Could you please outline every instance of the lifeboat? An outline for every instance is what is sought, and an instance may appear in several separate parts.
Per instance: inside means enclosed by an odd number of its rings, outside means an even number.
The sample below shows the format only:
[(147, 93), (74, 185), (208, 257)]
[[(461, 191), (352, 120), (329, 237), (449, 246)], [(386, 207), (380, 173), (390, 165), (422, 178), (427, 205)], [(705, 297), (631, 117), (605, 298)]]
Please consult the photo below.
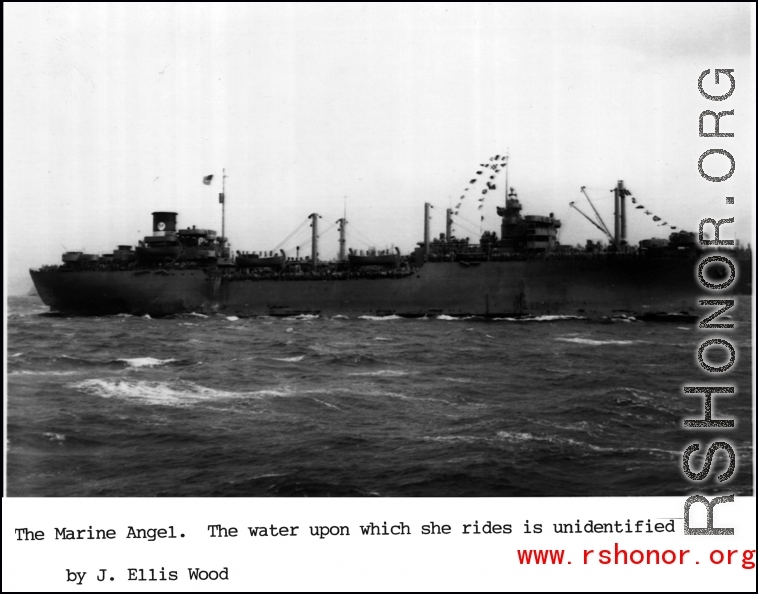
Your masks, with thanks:
[(181, 243), (173, 237), (167, 236), (159, 237), (145, 237), (145, 241), (140, 246), (135, 248), (136, 257), (138, 261), (143, 262), (149, 261), (153, 262), (158, 261), (174, 261), (179, 258), (182, 253), (183, 247)]
[(396, 253), (378, 254), (375, 252), (371, 252), (366, 255), (360, 255), (351, 250), (348, 256), (348, 261), (351, 267), (369, 266), (392, 267), (397, 267), (400, 263), (399, 249)]
[(83, 252), (67, 252), (62, 255), (62, 261), (65, 263), (71, 263), (78, 262), (83, 254)]
[(260, 268), (264, 267), (275, 268), (283, 268), (286, 262), (286, 258), (283, 254), (280, 256), (261, 256), (258, 254), (242, 253), (238, 252), (235, 263), (238, 268)]

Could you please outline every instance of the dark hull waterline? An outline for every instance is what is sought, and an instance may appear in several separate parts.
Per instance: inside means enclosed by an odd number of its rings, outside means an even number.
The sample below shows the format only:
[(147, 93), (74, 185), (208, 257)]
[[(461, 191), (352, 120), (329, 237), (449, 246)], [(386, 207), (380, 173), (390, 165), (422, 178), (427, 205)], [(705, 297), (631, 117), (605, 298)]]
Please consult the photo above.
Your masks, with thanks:
[[(82, 315), (126, 314), (160, 316), (194, 312), (246, 316), (315, 314), (324, 315), (383, 315), (416, 316), (434, 315), (503, 317), (512, 316), (562, 315), (594, 318), (621, 316), (647, 317), (662, 314), (702, 315), (697, 299), (711, 296), (696, 279), (696, 261), (687, 259), (604, 259), (549, 260), (484, 262), (477, 266), (464, 266), (456, 262), (428, 262), (413, 275), (402, 278), (358, 278), (342, 280), (238, 280), (222, 275), (220, 271), (197, 269), (149, 271), (31, 271), (32, 279), (41, 298), (53, 311)], [(749, 279), (743, 278), (734, 283), (735, 292), (751, 292)]]

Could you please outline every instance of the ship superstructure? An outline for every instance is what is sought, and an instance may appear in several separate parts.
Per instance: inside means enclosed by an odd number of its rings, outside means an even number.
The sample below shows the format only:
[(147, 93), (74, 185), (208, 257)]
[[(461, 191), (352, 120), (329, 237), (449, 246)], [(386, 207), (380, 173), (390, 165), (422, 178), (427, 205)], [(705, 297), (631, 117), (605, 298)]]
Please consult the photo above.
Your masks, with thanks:
[[(120, 244), (111, 254), (95, 255), (66, 251), (59, 266), (46, 266), (30, 272), (41, 299), (55, 311), (77, 314), (146, 314), (157, 316), (196, 312), (220, 312), (238, 316), (315, 314), (424, 316), (433, 315), (507, 317), (549, 315), (593, 317), (633, 316), (645, 318), (674, 314), (694, 315), (698, 291), (695, 277), (696, 259), (701, 252), (692, 233), (677, 231), (665, 239), (647, 239), (632, 247), (626, 241), (626, 190), (620, 181), (615, 191), (614, 232), (610, 232), (598, 213), (596, 220), (583, 215), (608, 236), (608, 245), (590, 241), (583, 248), (562, 245), (559, 240), (561, 222), (552, 215), (523, 215), (521, 202), (513, 187), (507, 190), (504, 205), (495, 209), (501, 218), (500, 233), (484, 230), (476, 240), (456, 237), (453, 232), (453, 209), (447, 209), (445, 232), (435, 239), (430, 236), (430, 203), (424, 205), (424, 237), (409, 254), (398, 249), (360, 250), (346, 247), (347, 217), (339, 219), (339, 257), (328, 262), (319, 257), (318, 213), (309, 215), (312, 230), (310, 255), (288, 254), (283, 250), (239, 251), (232, 257), (227, 238), (208, 228), (178, 228), (176, 212), (153, 212), (153, 232), (134, 247)], [(751, 292), (751, 266), (742, 266), (736, 291)], [(748, 261), (752, 256), (750, 249), (730, 252), (736, 260)], [(711, 275), (727, 274), (712, 267)]]

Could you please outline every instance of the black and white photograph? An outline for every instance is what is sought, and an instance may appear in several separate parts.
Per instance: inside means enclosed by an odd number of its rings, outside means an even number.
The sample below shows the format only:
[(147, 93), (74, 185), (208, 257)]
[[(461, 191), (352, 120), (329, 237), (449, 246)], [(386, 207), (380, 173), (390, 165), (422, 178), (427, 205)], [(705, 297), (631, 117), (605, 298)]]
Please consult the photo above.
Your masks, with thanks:
[[(690, 35), (703, 8), (497, 5), (157, 5), (143, 12), (121, 5), (40, 5), (9, 9), (22, 26), (9, 32), (5, 91), (8, 439), (7, 489), (10, 496), (499, 496), (675, 495), (695, 488), (674, 466), (686, 439), (680, 421), (702, 409), (702, 397), (681, 394), (681, 384), (696, 378), (694, 322), (710, 310), (698, 304), (697, 262), (708, 249), (697, 242), (700, 217), (737, 215), (719, 234), (739, 273), (727, 291), (739, 304), (721, 319), (734, 320), (741, 355), (729, 374), (738, 394), (750, 394), (752, 262), (749, 159), (744, 158), (730, 180), (715, 188), (697, 176), (698, 104), (706, 104), (697, 87), (702, 52), (716, 42), (736, 74), (701, 81), (715, 95), (744, 73), (726, 116), (702, 118), (700, 126), (734, 134), (717, 145), (748, 143), (749, 11), (744, 5), (724, 5), (697, 40)], [(720, 397), (713, 402), (743, 419), (732, 436), (740, 471), (731, 488), (752, 493), (751, 399)], [(702, 165), (708, 175), (723, 175), (730, 163), (718, 154)], [(714, 366), (729, 360), (728, 350), (713, 346), (706, 355)], [(727, 280), (728, 266), (716, 262), (708, 274)], [(684, 144), (677, 129), (689, 125), (693, 142)]]
[(512, 506), (532, 498), (609, 498), (754, 496), (753, 293), (755, 110), (754, 13), (748, 3), (691, 4), (371, 3), (9, 3), (4, 6), (5, 495), (9, 498), (344, 498), (501, 498)]

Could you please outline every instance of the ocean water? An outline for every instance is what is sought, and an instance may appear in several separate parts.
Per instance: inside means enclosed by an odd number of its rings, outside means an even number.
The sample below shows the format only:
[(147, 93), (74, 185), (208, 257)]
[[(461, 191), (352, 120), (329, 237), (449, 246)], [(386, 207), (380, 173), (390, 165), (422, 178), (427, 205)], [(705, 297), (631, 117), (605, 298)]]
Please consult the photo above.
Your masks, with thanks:
[[(708, 333), (692, 324), (542, 317), (530, 320), (355, 318), (244, 318), (192, 315), (163, 319), (130, 316), (66, 317), (43, 315), (48, 309), (34, 296), (8, 300), (7, 391), (7, 491), (10, 496), (621, 496), (724, 492), (752, 493), (751, 319), (748, 296), (733, 311), (737, 329), (725, 333), (737, 347), (738, 358), (733, 370), (716, 379), (698, 368), (694, 354)], [(702, 446), (691, 462), (695, 472), (702, 467), (703, 453), (716, 438), (726, 438), (737, 451), (736, 474), (722, 485), (713, 478), (727, 467), (725, 454), (718, 453), (707, 481), (692, 483), (682, 472), (682, 451), (693, 442)], [(700, 431), (682, 429), (683, 418), (703, 418), (703, 397), (682, 394), (682, 385), (737, 385), (735, 396), (714, 396), (714, 418), (737, 418), (736, 429)], [(708, 360), (719, 364), (717, 348)]]

